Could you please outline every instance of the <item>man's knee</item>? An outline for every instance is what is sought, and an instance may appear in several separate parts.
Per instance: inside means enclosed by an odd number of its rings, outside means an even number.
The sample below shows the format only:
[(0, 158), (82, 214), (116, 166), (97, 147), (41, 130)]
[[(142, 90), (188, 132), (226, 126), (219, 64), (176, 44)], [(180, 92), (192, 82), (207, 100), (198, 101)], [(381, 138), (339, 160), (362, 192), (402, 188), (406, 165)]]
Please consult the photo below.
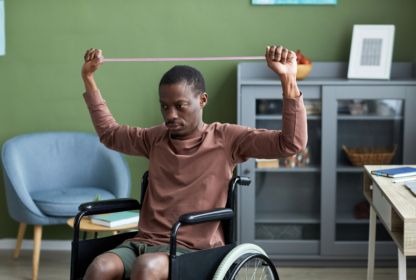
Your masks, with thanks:
[(113, 279), (122, 279), (124, 272), (124, 266), (121, 260), (117, 255), (110, 253), (106, 253), (95, 258), (93, 262), (89, 266), (87, 270), (84, 278), (85, 280), (104, 279), (108, 280)]
[(130, 276), (132, 280), (139, 279), (144, 279), (143, 276), (146, 276), (146, 279), (168, 279), (169, 263), (169, 259), (167, 254), (161, 252), (159, 253), (151, 253), (140, 256), (134, 261), (132, 267), (131, 276)]

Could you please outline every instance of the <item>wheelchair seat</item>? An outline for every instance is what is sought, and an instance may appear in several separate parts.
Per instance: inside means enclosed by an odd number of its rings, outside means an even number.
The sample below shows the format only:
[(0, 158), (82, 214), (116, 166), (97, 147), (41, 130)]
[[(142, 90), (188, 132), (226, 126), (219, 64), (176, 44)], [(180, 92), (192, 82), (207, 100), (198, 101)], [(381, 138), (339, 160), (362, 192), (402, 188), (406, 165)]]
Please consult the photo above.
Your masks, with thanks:
[[(245, 273), (245, 278), (249, 274), (249, 279), (268, 279), (279, 280), (278, 275), (272, 262), (261, 248), (253, 244), (244, 244), (237, 246), (235, 240), (235, 197), (236, 185), (247, 185), (251, 184), (251, 178), (239, 176), (231, 179), (229, 185), (227, 202), (225, 208), (196, 212), (182, 215), (172, 227), (170, 237), (169, 280), (188, 280), (199, 279), (203, 280), (220, 279), (245, 279), (239, 273)], [(134, 237), (138, 232), (128, 232), (102, 238), (86, 240), (79, 240), (79, 226), (82, 216), (136, 210), (140, 210), (144, 200), (148, 184), (148, 171), (142, 176), (140, 204), (136, 199), (113, 199), (81, 204), (78, 209), (80, 211), (75, 218), (74, 222), (71, 261), (71, 280), (78, 280), (82, 279), (90, 263), (99, 255), (116, 247), (125, 240)], [(181, 255), (176, 255), (176, 235), (180, 226), (194, 225), (214, 221), (222, 221), (224, 230), (225, 246), (201, 250)]]

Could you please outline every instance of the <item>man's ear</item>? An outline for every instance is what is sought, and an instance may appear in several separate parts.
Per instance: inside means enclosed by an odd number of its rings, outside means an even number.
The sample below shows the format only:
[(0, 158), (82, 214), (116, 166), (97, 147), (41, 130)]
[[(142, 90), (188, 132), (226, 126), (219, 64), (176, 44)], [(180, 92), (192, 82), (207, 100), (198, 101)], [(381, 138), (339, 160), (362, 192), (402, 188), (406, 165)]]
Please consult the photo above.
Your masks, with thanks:
[(204, 108), (207, 103), (208, 99), (208, 97), (207, 93), (203, 92), (205, 93), (201, 93), (199, 96), (200, 102), (200, 107), (201, 109)]

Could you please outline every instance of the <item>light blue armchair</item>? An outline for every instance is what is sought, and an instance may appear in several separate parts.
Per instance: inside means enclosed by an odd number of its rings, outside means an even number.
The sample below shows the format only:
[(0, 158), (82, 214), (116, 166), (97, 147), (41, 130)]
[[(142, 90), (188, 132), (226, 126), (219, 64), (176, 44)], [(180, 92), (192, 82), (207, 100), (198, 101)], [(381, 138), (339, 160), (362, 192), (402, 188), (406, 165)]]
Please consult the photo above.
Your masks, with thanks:
[(8, 211), (11, 217), (20, 223), (14, 258), (18, 257), (21, 243), (27, 224), (35, 225), (33, 264), (33, 279), (37, 279), (37, 273), (40, 249), (40, 245), (43, 225), (65, 224), (69, 218), (77, 214), (79, 205), (94, 199), (95, 194), (100, 194), (101, 200), (129, 197), (131, 185), (129, 168), (122, 154), (108, 149), (100, 142), (97, 135), (75, 132), (48, 132), (23, 135), (12, 138), (3, 145), (2, 152), (2, 160)]

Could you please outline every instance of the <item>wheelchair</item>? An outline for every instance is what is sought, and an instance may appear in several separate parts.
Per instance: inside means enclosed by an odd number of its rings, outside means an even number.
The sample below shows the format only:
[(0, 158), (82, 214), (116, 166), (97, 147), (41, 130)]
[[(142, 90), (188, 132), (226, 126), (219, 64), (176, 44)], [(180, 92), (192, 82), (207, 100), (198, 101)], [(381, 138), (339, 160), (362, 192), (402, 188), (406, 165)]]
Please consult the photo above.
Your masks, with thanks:
[[(237, 184), (249, 186), (251, 179), (247, 177), (238, 176), (231, 179), (229, 186), (226, 207), (204, 211), (185, 214), (179, 217), (179, 221), (175, 223), (171, 229), (170, 237), (169, 280), (205, 280), (258, 279), (279, 280), (277, 272), (272, 262), (261, 248), (253, 244), (242, 244), (237, 246), (235, 240), (235, 193)], [(142, 176), (140, 204), (137, 200), (128, 198), (98, 201), (85, 203), (79, 206), (79, 211), (74, 220), (71, 262), (71, 280), (79, 280), (83, 278), (88, 267), (95, 257), (114, 248), (127, 239), (132, 238), (136, 235), (137, 231), (117, 234), (112, 236), (87, 240), (79, 240), (79, 227), (82, 216), (134, 210), (140, 210), (144, 200), (148, 184), (148, 171)], [(177, 232), (180, 226), (194, 225), (213, 221), (222, 221), (225, 239), (225, 246), (201, 250), (177, 256), (176, 251), (176, 242)]]

